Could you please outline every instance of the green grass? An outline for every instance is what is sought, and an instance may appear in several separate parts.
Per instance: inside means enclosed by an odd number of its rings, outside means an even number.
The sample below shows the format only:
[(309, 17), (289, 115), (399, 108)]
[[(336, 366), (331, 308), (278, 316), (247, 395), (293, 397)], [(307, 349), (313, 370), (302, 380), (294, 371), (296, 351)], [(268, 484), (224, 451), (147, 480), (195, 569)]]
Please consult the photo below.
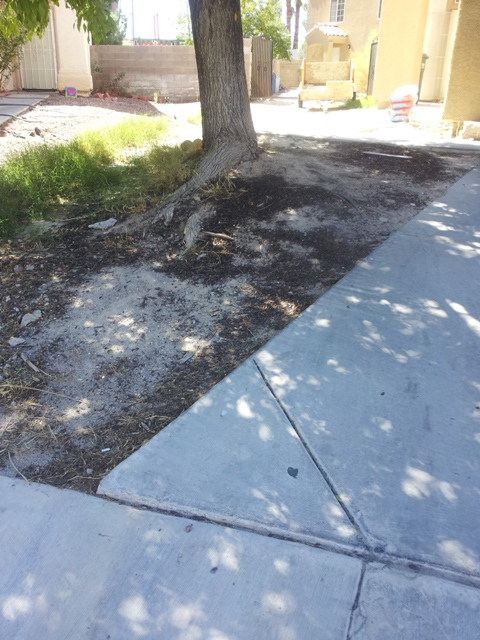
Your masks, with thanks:
[(0, 169), (0, 237), (10, 238), (29, 222), (43, 220), (56, 215), (67, 217), (73, 208), (76, 215), (84, 209), (94, 217), (139, 211), (173, 191), (190, 177), (194, 169), (195, 159), (187, 159), (179, 147), (160, 146), (167, 130), (166, 119), (137, 116), (128, 119), (117, 125), (84, 133), (69, 143), (55, 146), (41, 145), (10, 156)]
[(347, 100), (344, 104), (329, 110), (339, 110), (362, 109), (373, 108), (377, 107), (377, 103), (371, 95), (366, 97)]
[(202, 121), (201, 111), (198, 111), (198, 113), (187, 118), (187, 122), (194, 125), (201, 125)]

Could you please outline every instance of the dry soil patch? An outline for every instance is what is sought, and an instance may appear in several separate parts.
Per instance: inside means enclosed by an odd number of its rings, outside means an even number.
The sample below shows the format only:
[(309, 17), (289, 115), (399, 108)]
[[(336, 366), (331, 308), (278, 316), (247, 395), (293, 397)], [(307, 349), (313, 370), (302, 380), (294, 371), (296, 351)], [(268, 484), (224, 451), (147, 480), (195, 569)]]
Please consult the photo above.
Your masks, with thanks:
[[(478, 162), (473, 155), (368, 144), (263, 135), (259, 160), (239, 167), (220, 188), (206, 189), (180, 204), (170, 225), (157, 224), (141, 235), (119, 235), (88, 230), (84, 221), (74, 220), (36, 244), (18, 241), (2, 247), (0, 379), (0, 473), (93, 492), (102, 476), (162, 428), (295, 317), (371, 251)], [(182, 233), (187, 218), (198, 212), (203, 213), (201, 240), (185, 254)], [(22, 328), (20, 324), (25, 314), (40, 310), (42, 317)], [(379, 152), (410, 157), (392, 158), (366, 152)], [(8, 345), (12, 337), (24, 340), (17, 346)], [(38, 118), (38, 107), (30, 113)]]

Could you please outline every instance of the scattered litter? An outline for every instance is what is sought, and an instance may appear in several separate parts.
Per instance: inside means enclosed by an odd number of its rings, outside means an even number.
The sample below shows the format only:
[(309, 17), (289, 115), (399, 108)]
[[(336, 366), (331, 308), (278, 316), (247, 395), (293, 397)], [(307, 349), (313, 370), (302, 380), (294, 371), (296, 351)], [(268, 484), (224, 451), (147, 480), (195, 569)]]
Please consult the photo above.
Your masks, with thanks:
[(193, 352), (189, 352), (191, 353), (187, 353), (180, 361), (180, 364), (183, 364), (187, 362), (193, 357), (194, 353)]
[(30, 361), (25, 354), (23, 352), (20, 354), (22, 359), (33, 371), (37, 373), (41, 373), (39, 368)]
[(92, 475), (93, 473), (93, 469), (89, 468), (86, 469), (86, 474), (88, 475)]
[(298, 474), (298, 468), (296, 468), (288, 467), (287, 471), (290, 476), (294, 478), (296, 478)]
[(118, 221), (114, 218), (110, 218), (110, 219), (88, 225), (88, 228), (105, 230), (109, 228), (114, 226), (117, 222)]
[(105, 453), (110, 451), (111, 449), (109, 448), (105, 448), (100, 451), (103, 453)]
[(203, 231), (202, 233), (209, 236), (214, 237), (216, 237), (233, 241), (234, 239), (232, 236), (222, 233), (211, 232), (207, 231)]
[(412, 159), (412, 157), (410, 156), (392, 154), (370, 151), (364, 151), (363, 154), (367, 155), (371, 155), (387, 157), (403, 159)]
[(192, 531), (193, 527), (193, 525), (189, 524), (191, 525), (187, 525), (184, 530), (185, 530), (186, 533), (190, 533)]
[(15, 347), (25, 343), (25, 339), (23, 338), (21, 338), (11, 337), (8, 342), (10, 346)]
[(42, 313), (40, 310), (36, 310), (32, 313), (28, 313), (23, 316), (20, 324), (23, 327), (41, 318), (42, 317)]

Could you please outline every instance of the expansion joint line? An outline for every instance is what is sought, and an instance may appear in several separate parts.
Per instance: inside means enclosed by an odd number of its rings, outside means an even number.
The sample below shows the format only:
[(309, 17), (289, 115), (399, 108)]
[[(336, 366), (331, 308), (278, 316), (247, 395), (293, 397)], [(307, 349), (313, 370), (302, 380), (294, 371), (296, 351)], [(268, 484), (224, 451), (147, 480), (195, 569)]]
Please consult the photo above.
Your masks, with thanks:
[(359, 609), (360, 603), (360, 599), (367, 566), (365, 560), (362, 565), (355, 598), (350, 614), (347, 636), (347, 640), (354, 640), (353, 632), (354, 633), (353, 627), (355, 615), (356, 611)]
[(255, 359), (252, 359), (259, 373), (270, 392), (283, 413), (294, 430), (308, 455), (326, 483), (347, 518), (354, 528), (358, 535), (363, 541), (366, 548), (371, 550), (371, 546), (368, 542), (360, 527), (356, 521), (354, 516), (350, 511), (343, 501), (339, 498), (339, 494), (332, 480), (326, 471), (319, 462), (288, 412), (278, 397)]

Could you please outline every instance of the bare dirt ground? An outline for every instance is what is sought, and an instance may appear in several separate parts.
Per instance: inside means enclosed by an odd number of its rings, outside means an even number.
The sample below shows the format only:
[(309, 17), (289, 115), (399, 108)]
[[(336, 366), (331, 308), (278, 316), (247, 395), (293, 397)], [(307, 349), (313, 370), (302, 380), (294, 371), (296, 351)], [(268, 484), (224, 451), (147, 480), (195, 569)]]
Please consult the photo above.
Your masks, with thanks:
[[(0, 473), (91, 492), (109, 470), (160, 430), (294, 318), (370, 252), (478, 162), (478, 156), (465, 152), (429, 151), (381, 144), (263, 135), (259, 160), (241, 166), (219, 185), (201, 191), (179, 205), (171, 224), (151, 227), (147, 234), (120, 235), (89, 230), (84, 220), (73, 220), (35, 242), (20, 239), (1, 247), (0, 334)], [(72, 103), (55, 96), (8, 125), (1, 138), (0, 155), (13, 148), (67, 139), (86, 126), (100, 126), (132, 112), (158, 112), (153, 105), (126, 100), (105, 104), (93, 99)], [(200, 241), (186, 253), (183, 238), (184, 223), (194, 212), (202, 215)], [(178, 117), (172, 139), (198, 138), (199, 131)], [(25, 326), (25, 314), (32, 314), (36, 319)], [(36, 126), (45, 136), (29, 136)], [(378, 152), (405, 157), (382, 157)]]

